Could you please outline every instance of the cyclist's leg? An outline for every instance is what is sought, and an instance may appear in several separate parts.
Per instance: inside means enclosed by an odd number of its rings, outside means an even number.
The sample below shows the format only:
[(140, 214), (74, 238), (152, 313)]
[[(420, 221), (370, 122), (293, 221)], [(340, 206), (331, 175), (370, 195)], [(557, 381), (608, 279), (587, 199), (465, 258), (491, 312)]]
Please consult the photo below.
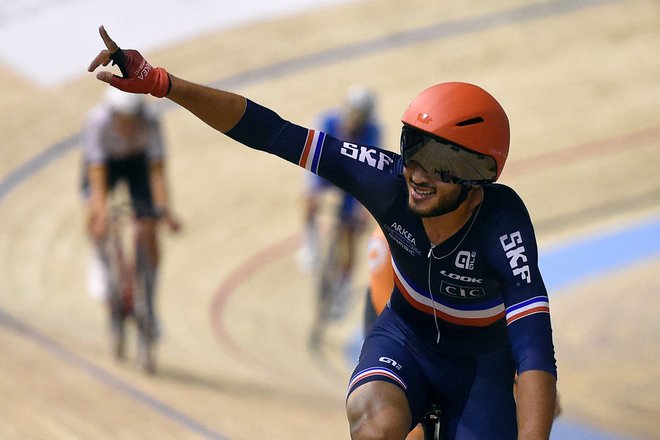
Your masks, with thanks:
[(335, 236), (332, 243), (328, 249), (328, 254), (324, 266), (322, 277), (324, 277), (330, 297), (329, 302), (330, 306), (329, 315), (332, 320), (338, 320), (344, 317), (352, 301), (353, 297), (351, 270), (352, 248), (352, 233), (347, 224), (339, 222), (336, 226)]
[(145, 244), (142, 243), (144, 231), (140, 231), (141, 227), (138, 224), (138, 237), (136, 241), (135, 274), (136, 287), (135, 291), (134, 312), (138, 326), (138, 361), (141, 367), (148, 373), (154, 373), (156, 368), (155, 357), (155, 344), (159, 334), (157, 317), (155, 307), (156, 270), (153, 266)]
[(319, 267), (321, 255), (320, 248), (320, 236), (318, 228), (318, 214), (321, 207), (321, 198), (329, 183), (316, 175), (309, 173), (305, 175), (305, 192), (303, 196), (303, 221), (304, 227), (302, 241), (296, 255), (297, 263), (300, 269), (305, 272), (313, 272)]
[(156, 293), (156, 288), (159, 258), (158, 238), (156, 232), (157, 230), (156, 219), (148, 217), (138, 217), (136, 220), (137, 224), (136, 233), (136, 255), (135, 259), (136, 263), (135, 267), (136, 275), (141, 283), (143, 284), (149, 320), (155, 328), (156, 325), (156, 318), (154, 310), (154, 297)]
[[(327, 259), (325, 270), (330, 271), (327, 275), (331, 281), (332, 309), (330, 313), (333, 319), (339, 319), (344, 316), (354, 300), (353, 283), (352, 284), (360, 217), (359, 213), (361, 207), (355, 199), (342, 191), (341, 193), (342, 199), (336, 215), (338, 220), (335, 228), (334, 243), (330, 251), (334, 251), (334, 256)], [(329, 261), (333, 261), (332, 266)]]
[(433, 378), (433, 382), (442, 384), (442, 394), (446, 402), (443, 408), (441, 422), (444, 437), (460, 440), (482, 439), (505, 440), (517, 438), (517, 427), (515, 403), (513, 396), (513, 381), (515, 369), (510, 350), (506, 348), (495, 352), (460, 359), (452, 358), (450, 365), (446, 369), (443, 377), (437, 376)]
[[(94, 225), (100, 214), (97, 210), (100, 203), (92, 197), (92, 191), (89, 174), (91, 169), (90, 165), (83, 162), (80, 184), (80, 190), (85, 209), (87, 231), (86, 231), (92, 246), (90, 257), (88, 264), (87, 283), (90, 296), (95, 299), (102, 300), (109, 300), (110, 290), (109, 285), (110, 281), (108, 272), (107, 241), (107, 236), (97, 236), (98, 231)], [(95, 176), (101, 176), (105, 174), (106, 180), (105, 184), (107, 188), (111, 189), (116, 177), (112, 173), (112, 169), (105, 163), (103, 167), (98, 167), (94, 170)], [(94, 189), (97, 194), (101, 189)]]
[(428, 404), (427, 395), (428, 387), (418, 364), (414, 349), (411, 350), (410, 337), (403, 334), (392, 318), (390, 309), (386, 309), (378, 319), (372, 331), (363, 344), (358, 364), (352, 376), (349, 385), (347, 403), (347, 413), (353, 438), (358, 439), (384, 438), (402, 440), (421, 418)]
[(149, 175), (149, 164), (146, 155), (142, 154), (134, 157), (126, 161), (126, 172), (128, 181), (131, 200), (138, 227), (136, 232), (139, 243), (146, 250), (147, 256), (152, 267), (157, 268), (159, 261), (159, 252), (157, 236), (157, 218), (154, 206)]
[(346, 255), (344, 259), (342, 269), (346, 278), (350, 280), (353, 270), (356, 252), (357, 238), (360, 228), (362, 220), (362, 208), (358, 201), (351, 195), (342, 191), (342, 199), (339, 207), (338, 216), (344, 232), (346, 241)]
[(139, 339), (139, 360), (145, 370), (150, 373), (155, 371), (155, 364), (153, 347), (158, 335), (158, 321), (155, 306), (156, 286), (159, 261), (159, 252), (157, 231), (157, 219), (153, 204), (149, 178), (148, 162), (146, 156), (142, 155), (132, 158), (128, 164), (128, 177), (131, 199), (136, 219), (135, 244), (135, 273), (136, 285), (135, 312), (140, 332)]
[(115, 219), (111, 218), (106, 231), (100, 236), (92, 232), (92, 222), (98, 221), (98, 200), (93, 200), (92, 191), (98, 196), (100, 190), (106, 192), (108, 197), (111, 197), (117, 183), (122, 177), (121, 168), (115, 161), (107, 160), (99, 169), (98, 165), (94, 170), (96, 178), (104, 175), (105, 181), (96, 181), (95, 185), (103, 184), (105, 188), (91, 188), (89, 176), (89, 164), (83, 163), (82, 169), (81, 190), (87, 211), (87, 222), (90, 236), (93, 247), (88, 276), (90, 292), (100, 298), (105, 299), (109, 313), (109, 322), (111, 334), (112, 350), (117, 359), (124, 359), (125, 330), (124, 325), (127, 311), (122, 296), (124, 288), (125, 270), (121, 246), (116, 234), (117, 233)]
[(150, 293), (154, 293), (155, 277), (159, 263), (159, 248), (157, 222), (157, 217), (154, 208), (149, 178), (149, 166), (146, 156), (142, 155), (132, 158), (127, 164), (127, 172), (131, 201), (136, 219), (136, 232), (135, 236), (136, 248), (136, 260), (141, 262), (136, 269), (148, 272), (147, 289)]

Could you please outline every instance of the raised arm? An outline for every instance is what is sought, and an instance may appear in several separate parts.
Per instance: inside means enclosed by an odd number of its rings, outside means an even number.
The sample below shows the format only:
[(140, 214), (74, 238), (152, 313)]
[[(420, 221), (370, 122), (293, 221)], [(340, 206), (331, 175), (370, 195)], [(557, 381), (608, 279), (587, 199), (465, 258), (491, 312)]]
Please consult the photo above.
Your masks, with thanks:
[(235, 126), (244, 114), (246, 106), (246, 100), (243, 96), (197, 84), (169, 75), (171, 82), (171, 89), (167, 97), (176, 103), (185, 108), (211, 127), (225, 133)]
[(224, 133), (234, 127), (243, 115), (246, 107), (246, 99), (240, 95), (215, 89), (187, 81), (171, 75), (164, 69), (159, 67), (154, 68), (136, 50), (122, 50), (110, 37), (102, 25), (99, 30), (102, 39), (106, 47), (91, 61), (88, 71), (92, 72), (100, 66), (106, 66), (111, 63), (118, 65), (122, 73), (122, 78), (108, 71), (99, 71), (95, 77), (100, 80), (127, 92), (149, 94), (159, 97), (167, 97), (188, 110), (211, 127)]

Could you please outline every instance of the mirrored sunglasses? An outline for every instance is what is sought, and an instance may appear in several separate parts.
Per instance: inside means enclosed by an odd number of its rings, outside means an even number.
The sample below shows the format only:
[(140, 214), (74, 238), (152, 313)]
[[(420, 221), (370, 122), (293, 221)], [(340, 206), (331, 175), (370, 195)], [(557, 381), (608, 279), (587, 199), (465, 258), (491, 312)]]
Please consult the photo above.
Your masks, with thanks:
[(497, 165), (495, 159), (489, 156), (473, 152), (449, 141), (436, 137), (407, 126), (403, 126), (401, 137), (401, 153), (406, 166), (412, 161), (416, 162), (427, 172), (443, 182), (467, 185), (484, 184), (492, 183), (495, 179), (497, 174)]

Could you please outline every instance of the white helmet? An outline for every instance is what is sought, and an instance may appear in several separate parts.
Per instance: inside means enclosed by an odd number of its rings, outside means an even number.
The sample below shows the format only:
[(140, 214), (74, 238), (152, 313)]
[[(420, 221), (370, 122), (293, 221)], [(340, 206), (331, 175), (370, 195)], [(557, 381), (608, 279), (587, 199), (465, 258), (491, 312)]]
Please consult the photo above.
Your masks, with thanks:
[(353, 85), (348, 90), (346, 96), (346, 103), (349, 111), (355, 112), (361, 114), (365, 119), (370, 117), (375, 107), (375, 96), (367, 89), (360, 85)]
[(114, 87), (109, 86), (105, 95), (105, 103), (109, 106), (112, 111), (119, 113), (133, 115), (140, 113), (144, 105), (143, 95), (124, 92)]

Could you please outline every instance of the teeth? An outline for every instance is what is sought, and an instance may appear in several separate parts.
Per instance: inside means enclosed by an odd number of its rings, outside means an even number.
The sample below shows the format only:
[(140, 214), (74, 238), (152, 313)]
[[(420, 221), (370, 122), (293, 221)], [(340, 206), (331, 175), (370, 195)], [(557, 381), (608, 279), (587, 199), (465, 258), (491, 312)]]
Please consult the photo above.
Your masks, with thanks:
[(416, 188), (415, 190), (419, 195), (426, 196), (433, 194), (436, 191), (429, 189), (425, 189), (427, 190), (420, 188)]

